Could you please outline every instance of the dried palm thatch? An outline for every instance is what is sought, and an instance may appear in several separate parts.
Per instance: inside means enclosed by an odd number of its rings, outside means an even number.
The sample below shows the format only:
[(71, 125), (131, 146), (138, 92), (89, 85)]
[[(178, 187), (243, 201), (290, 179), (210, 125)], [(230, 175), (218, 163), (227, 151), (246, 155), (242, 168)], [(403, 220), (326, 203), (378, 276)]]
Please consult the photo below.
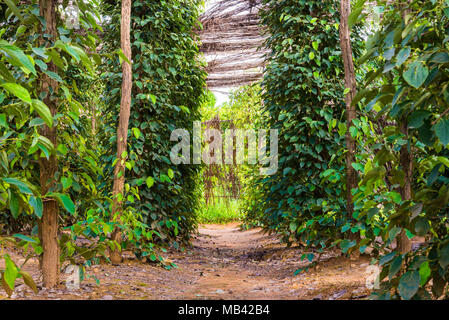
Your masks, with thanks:
[(252, 83), (262, 78), (265, 51), (261, 47), (265, 39), (259, 21), (259, 11), (261, 7), (262, 0), (212, 0), (206, 12), (202, 15), (201, 20), (204, 28), (199, 33), (202, 42), (201, 50), (205, 55), (207, 63), (208, 61), (207, 71), (209, 75), (207, 82), (209, 89), (226, 88), (236, 87)]

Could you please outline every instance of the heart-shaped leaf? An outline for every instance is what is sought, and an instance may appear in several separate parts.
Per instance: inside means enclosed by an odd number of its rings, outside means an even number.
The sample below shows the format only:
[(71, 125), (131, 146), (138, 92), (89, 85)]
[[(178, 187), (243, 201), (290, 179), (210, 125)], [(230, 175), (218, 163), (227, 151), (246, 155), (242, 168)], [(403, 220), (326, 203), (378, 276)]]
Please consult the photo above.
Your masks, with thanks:
[(407, 271), (401, 278), (399, 282), (398, 290), (401, 297), (405, 300), (410, 300), (417, 292), (419, 288), (420, 280), (420, 275), (418, 271)]
[(409, 65), (407, 69), (403, 74), (404, 79), (412, 86), (416, 88), (417, 88), (421, 87), (427, 78), (429, 74), (429, 70), (428, 69), (423, 63), (419, 61), (415, 61)]

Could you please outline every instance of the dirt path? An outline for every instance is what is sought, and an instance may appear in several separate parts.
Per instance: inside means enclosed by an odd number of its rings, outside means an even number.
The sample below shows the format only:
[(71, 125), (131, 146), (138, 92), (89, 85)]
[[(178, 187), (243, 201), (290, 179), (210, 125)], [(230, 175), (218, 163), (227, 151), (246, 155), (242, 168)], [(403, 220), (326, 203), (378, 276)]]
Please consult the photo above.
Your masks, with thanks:
[[(199, 228), (199, 235), (195, 238), (193, 248), (184, 252), (169, 252), (166, 257), (175, 263), (179, 268), (169, 271), (165, 270), (158, 266), (146, 264), (135, 260), (130, 256), (121, 266), (97, 265), (87, 269), (88, 275), (98, 277), (101, 286), (97, 286), (92, 278), (86, 279), (78, 291), (68, 291), (63, 281), (58, 289), (48, 291), (43, 289), (36, 295), (30, 292), (25, 286), (18, 284), (17, 292), (13, 297), (19, 299), (101, 299), (105, 300), (120, 299), (362, 299), (368, 292), (365, 286), (366, 270), (369, 261), (367, 257), (362, 257), (357, 261), (351, 262), (335, 253), (330, 252), (323, 254), (319, 265), (294, 277), (295, 271), (308, 265), (307, 261), (300, 261), (302, 253), (300, 248), (285, 248), (275, 237), (264, 234), (259, 229), (241, 231), (237, 223), (225, 225), (206, 225)], [(26, 268), (36, 280), (40, 275), (36, 261), (32, 261)]]
[[(195, 240), (194, 247), (196, 259), (187, 262), (203, 274), (185, 294), (186, 299), (195, 296), (207, 299), (291, 299), (334, 298), (351, 297), (354, 290), (359, 297), (364, 289), (359, 285), (364, 283), (364, 275), (361, 269), (366, 269), (368, 260), (362, 258), (351, 266), (348, 260), (340, 258), (333, 258), (331, 253), (322, 256), (324, 263), (316, 269), (294, 277), (294, 273), (297, 269), (309, 265), (307, 261), (300, 261), (301, 251), (297, 248), (288, 249), (281, 245), (276, 237), (266, 235), (257, 229), (242, 232), (237, 223), (223, 226), (207, 225), (200, 228), (200, 236)], [(348, 267), (353, 272), (347, 273)]]

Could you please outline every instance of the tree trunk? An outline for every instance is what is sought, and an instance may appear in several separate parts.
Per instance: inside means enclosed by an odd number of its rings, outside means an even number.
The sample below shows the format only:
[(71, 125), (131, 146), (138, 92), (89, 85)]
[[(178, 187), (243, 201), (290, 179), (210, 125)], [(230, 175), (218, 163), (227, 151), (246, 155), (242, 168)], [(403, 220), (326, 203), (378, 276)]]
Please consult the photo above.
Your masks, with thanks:
[[(354, 210), (353, 201), (351, 190), (356, 187), (358, 178), (355, 170), (352, 166), (355, 157), (356, 147), (356, 142), (352, 137), (349, 129), (352, 125), (352, 121), (356, 118), (356, 108), (351, 104), (357, 92), (352, 49), (350, 38), (350, 32), (348, 23), (348, 19), (351, 12), (351, 0), (341, 0), (341, 5), (340, 38), (340, 42), (344, 64), (345, 78), (345, 88), (349, 89), (349, 92), (345, 95), (347, 127), (346, 138), (346, 145), (347, 149), (346, 160), (346, 193), (348, 218), (352, 219)], [(359, 255), (359, 251), (354, 251), (350, 258), (357, 258)], [(351, 240), (359, 240), (358, 234), (351, 234)]]
[[(412, 188), (411, 188), (413, 173), (413, 156), (411, 152), (408, 148), (408, 144), (403, 145), (400, 151), (400, 164), (404, 173), (404, 185), (400, 189), (400, 193), (403, 201), (412, 200)], [(397, 247), (400, 252), (404, 254), (411, 251), (411, 240), (407, 237), (406, 233), (403, 229), (397, 239)], [(401, 119), (399, 123), (401, 133), (405, 135), (407, 142), (409, 138), (407, 119)]]
[[(400, 165), (404, 173), (404, 185), (400, 189), (400, 193), (403, 201), (412, 200), (412, 187), (411, 187), (413, 175), (413, 156), (412, 152), (408, 148), (408, 144), (401, 146), (400, 155)], [(411, 240), (407, 237), (406, 233), (403, 229), (396, 239), (397, 245), (397, 249), (403, 254), (407, 253), (411, 251)], [(408, 121), (406, 116), (400, 119), (398, 124), (401, 133), (405, 135), (405, 139), (409, 141)], [(406, 3), (401, 5), (400, 8), (402, 12), (402, 18), (406, 24), (406, 16), (410, 11)]]
[[(43, 206), (43, 213), (41, 221), (39, 224), (39, 233), (43, 250), (41, 265), (43, 276), (43, 283), (45, 287), (50, 288), (54, 287), (58, 284), (59, 270), (58, 224), (58, 203), (53, 199), (44, 199)], [(48, 160), (42, 157), (39, 159), (41, 192), (44, 196), (50, 189), (54, 183), (58, 165), (56, 155), (51, 155)], [(49, 34), (53, 37), (53, 41), (57, 37), (56, 20), (56, 0), (39, 0), (40, 15), (46, 20), (46, 28), (42, 33)], [(52, 79), (48, 75), (42, 73), (39, 80), (40, 84), (40, 92), (47, 94), (43, 100), (50, 110), (53, 116), (57, 114), (57, 100), (51, 93), (51, 89), (55, 95), (58, 91), (58, 82)], [(41, 130), (40, 134), (46, 137), (57, 147), (57, 135), (56, 126), (50, 128), (45, 124)], [(48, 65), (48, 69), (53, 72), (57, 73), (57, 68), (51, 61)], [(42, 38), (41, 45), (53, 45), (50, 43), (46, 43)]]
[(356, 82), (352, 50), (350, 39), (350, 33), (348, 23), (348, 18), (351, 11), (350, 0), (342, 0), (341, 4), (340, 42), (344, 64), (345, 78), (345, 87), (350, 90), (345, 96), (347, 125), (346, 142), (348, 151), (346, 157), (346, 172), (347, 194), (347, 207), (348, 213), (351, 217), (353, 213), (353, 205), (351, 189), (357, 187), (357, 175), (355, 170), (352, 166), (356, 149), (356, 144), (350, 133), (349, 129), (352, 125), (352, 121), (356, 118), (356, 108), (351, 104), (356, 94)]
[[(127, 136), (131, 105), (132, 81), (131, 49), (130, 36), (131, 12), (131, 0), (122, 0), (121, 25), (121, 44), (122, 50), (129, 62), (123, 60), (122, 69), (123, 77), (122, 82), (121, 103), (118, 128), (117, 133), (117, 161), (114, 173), (112, 215), (116, 220), (120, 221), (120, 215), (122, 208), (122, 203), (118, 197), (119, 195), (123, 195), (125, 179), (125, 159), (122, 158), (122, 153), (127, 150)], [(120, 250), (111, 250), (110, 255), (112, 264), (119, 264), (122, 259)], [(112, 234), (112, 240), (117, 241), (120, 245), (121, 241), (121, 232), (117, 227)]]

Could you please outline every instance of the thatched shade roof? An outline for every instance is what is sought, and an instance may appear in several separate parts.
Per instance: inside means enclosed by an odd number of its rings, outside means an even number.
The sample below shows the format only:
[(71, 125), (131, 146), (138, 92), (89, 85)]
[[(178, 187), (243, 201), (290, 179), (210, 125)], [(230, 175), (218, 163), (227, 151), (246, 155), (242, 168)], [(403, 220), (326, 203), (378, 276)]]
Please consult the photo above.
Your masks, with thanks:
[(265, 39), (262, 34), (262, 30), (259, 24), (259, 18), (258, 11), (260, 10), (261, 0), (211, 0), (201, 19), (204, 28), (200, 33), (202, 43), (201, 50), (205, 55), (208, 65), (207, 70), (209, 74), (207, 84), (209, 89), (226, 91), (230, 89), (255, 82), (262, 78), (262, 73), (264, 61), (264, 51), (260, 49)]

